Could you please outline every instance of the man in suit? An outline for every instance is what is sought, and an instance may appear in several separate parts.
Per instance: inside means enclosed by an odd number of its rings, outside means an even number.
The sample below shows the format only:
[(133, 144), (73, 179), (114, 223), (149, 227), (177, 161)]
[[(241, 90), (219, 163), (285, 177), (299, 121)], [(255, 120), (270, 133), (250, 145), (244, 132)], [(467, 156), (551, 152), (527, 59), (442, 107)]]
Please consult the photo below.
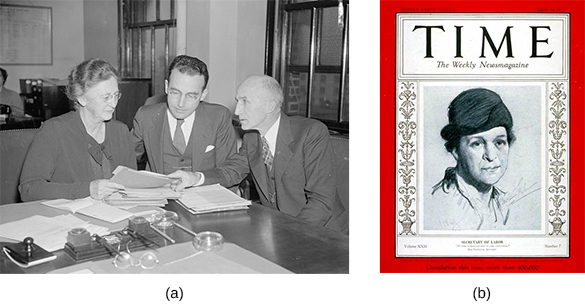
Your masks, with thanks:
[(302, 117), (289, 117), (280, 111), (284, 98), (283, 89), (276, 80), (268, 76), (252, 76), (245, 80), (238, 88), (236, 97), (237, 103), (235, 112), (239, 117), (242, 129), (250, 131), (244, 135), (242, 146), (238, 154), (228, 160), (224, 166), (195, 173), (176, 172), (182, 179), (174, 183), (174, 187), (178, 190), (201, 183), (208, 184), (219, 183), (226, 187), (237, 184), (250, 173), (256, 186), (262, 204), (311, 223), (345, 233), (349, 232), (348, 215), (341, 203), (336, 190), (333, 152), (329, 140), (329, 133), (327, 127), (319, 121)]
[(171, 174), (178, 170), (193, 171), (199, 171), (213, 168), (219, 166), (229, 157), (236, 153), (236, 137), (232, 122), (231, 112), (224, 106), (209, 103), (202, 101), (208, 93), (207, 87), (209, 76), (206, 64), (199, 59), (185, 55), (175, 57), (169, 68), (168, 78), (165, 82), (166, 102), (142, 106), (135, 116), (132, 132), (138, 163), (147, 161), (147, 169), (158, 173)]

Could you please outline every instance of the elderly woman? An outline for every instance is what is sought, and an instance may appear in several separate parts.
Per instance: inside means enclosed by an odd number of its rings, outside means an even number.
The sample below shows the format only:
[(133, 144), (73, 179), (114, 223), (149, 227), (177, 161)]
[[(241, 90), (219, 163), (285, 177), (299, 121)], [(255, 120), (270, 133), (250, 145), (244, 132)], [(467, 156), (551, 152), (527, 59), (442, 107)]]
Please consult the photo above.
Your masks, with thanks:
[(111, 119), (121, 94), (118, 88), (118, 74), (110, 64), (100, 59), (88, 59), (77, 66), (70, 72), (67, 94), (70, 99), (77, 102), (77, 110), (51, 119), (45, 122), (35, 136), (26, 158), (21, 175), (19, 189), (22, 201), (63, 198), (72, 199), (90, 196), (95, 199), (102, 199), (125, 187), (109, 181), (115, 168), (120, 165), (136, 169), (136, 161), (131, 143), (131, 137), (127, 126), (120, 122)]
[(429, 205), (425, 205), (425, 228), (431, 230), (461, 230), (506, 229), (511, 208), (502, 201), (503, 191), (494, 186), (503, 176), (507, 168), (510, 145), (516, 140), (512, 130), (513, 120), (508, 109), (498, 94), (490, 90), (482, 88), (474, 88), (460, 93), (451, 103), (448, 110), (449, 124), (442, 129), (441, 136), (446, 141), (445, 146), (457, 162), (455, 168), (446, 168), (444, 179), (434, 186)]

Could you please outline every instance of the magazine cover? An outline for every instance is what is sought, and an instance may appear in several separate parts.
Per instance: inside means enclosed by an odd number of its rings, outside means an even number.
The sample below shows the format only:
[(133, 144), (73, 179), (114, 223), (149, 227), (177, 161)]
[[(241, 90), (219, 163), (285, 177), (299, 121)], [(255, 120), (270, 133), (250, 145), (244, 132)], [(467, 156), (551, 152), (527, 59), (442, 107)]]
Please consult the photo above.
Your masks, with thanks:
[(381, 1), (381, 58), (382, 121), (393, 122), (394, 134), (382, 133), (382, 169), (393, 168), (394, 177), (382, 175), (381, 184), (394, 186), (392, 195), (381, 194), (381, 271), (389, 272), (583, 272), (583, 209), (577, 204), (579, 195), (574, 190), (579, 188), (578, 167), (575, 156), (579, 122), (573, 122), (578, 115), (577, 103), (582, 100), (582, 32), (582, 10), (572, 10), (573, 3), (556, 2), (552, 7), (538, 2), (531, 7), (509, 3), (504, 7), (454, 3), (408, 6)]

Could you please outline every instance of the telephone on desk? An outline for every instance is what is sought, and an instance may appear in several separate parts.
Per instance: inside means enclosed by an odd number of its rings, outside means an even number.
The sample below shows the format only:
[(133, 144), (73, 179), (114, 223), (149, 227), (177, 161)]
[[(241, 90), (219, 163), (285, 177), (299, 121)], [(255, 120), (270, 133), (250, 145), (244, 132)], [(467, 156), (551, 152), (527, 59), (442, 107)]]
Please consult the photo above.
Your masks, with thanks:
[(12, 122), (15, 119), (11, 116), (12, 110), (10, 105), (0, 104), (0, 124)]
[(4, 114), (9, 115), (12, 113), (11, 107), (9, 105), (1, 104), (0, 105), (0, 114)]

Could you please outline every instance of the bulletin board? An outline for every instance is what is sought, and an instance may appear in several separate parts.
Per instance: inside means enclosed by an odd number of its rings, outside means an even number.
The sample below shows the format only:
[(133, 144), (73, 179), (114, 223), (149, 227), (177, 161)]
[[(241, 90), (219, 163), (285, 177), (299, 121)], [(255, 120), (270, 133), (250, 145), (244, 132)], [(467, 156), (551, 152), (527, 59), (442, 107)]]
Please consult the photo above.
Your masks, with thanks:
[(0, 64), (5, 65), (52, 65), (53, 58), (52, 51), (52, 8), (48, 7), (26, 6), (16, 5), (0, 4)]

